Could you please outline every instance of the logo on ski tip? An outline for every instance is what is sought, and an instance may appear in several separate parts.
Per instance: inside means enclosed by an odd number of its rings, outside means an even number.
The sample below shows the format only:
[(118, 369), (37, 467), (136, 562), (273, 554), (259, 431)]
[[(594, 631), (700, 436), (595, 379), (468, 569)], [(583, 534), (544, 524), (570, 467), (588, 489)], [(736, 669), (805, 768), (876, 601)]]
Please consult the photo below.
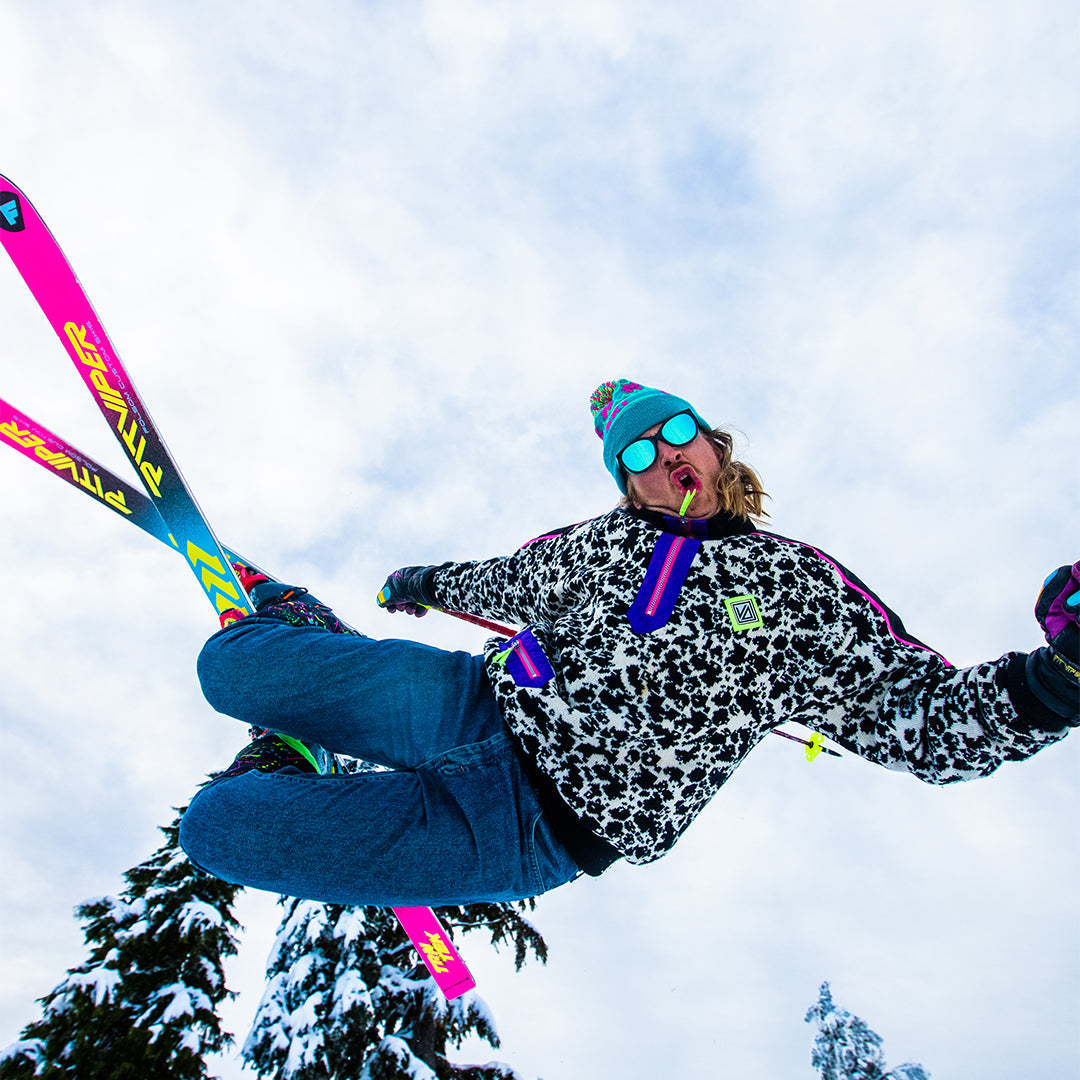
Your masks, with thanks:
[(18, 195), (10, 191), (0, 191), (0, 227), (6, 231), (15, 232), (23, 230), (26, 226), (21, 210), (21, 206)]
[(760, 628), (763, 624), (763, 619), (757, 601), (751, 596), (745, 595), (724, 600), (725, 608), (735, 631), (739, 631)]

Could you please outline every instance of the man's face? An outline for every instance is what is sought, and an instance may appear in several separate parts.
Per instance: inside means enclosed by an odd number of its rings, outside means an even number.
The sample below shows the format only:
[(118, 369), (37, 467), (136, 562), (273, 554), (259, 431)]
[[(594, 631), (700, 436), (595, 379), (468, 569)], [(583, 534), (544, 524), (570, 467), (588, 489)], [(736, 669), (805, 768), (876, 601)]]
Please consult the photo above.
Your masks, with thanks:
[[(688, 493), (692, 489), (695, 493), (685, 515), (691, 518), (708, 518), (720, 510), (720, 500), (716, 485), (720, 474), (720, 463), (714, 446), (699, 433), (690, 442), (674, 448), (660, 439), (656, 442), (657, 458), (644, 472), (628, 476), (628, 486), (630, 497), (636, 506), (678, 515)], [(641, 434), (645, 436), (656, 436), (663, 425), (657, 424)]]

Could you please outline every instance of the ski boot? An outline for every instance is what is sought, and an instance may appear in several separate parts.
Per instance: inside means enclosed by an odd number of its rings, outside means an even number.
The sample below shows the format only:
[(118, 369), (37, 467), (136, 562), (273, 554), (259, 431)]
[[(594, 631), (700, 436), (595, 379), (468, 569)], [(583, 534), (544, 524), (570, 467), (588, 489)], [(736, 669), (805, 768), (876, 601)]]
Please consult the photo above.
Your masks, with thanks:
[[(249, 597), (258, 614), (271, 616), (295, 626), (306, 626), (315, 625), (334, 633), (354, 634), (358, 633), (338, 619), (331, 609), (309, 593), (307, 589), (301, 586), (287, 585), (274, 580), (256, 568), (235, 562), (233, 568), (242, 586)], [(219, 615), (222, 628), (244, 617), (246, 613), (234, 608)]]
[(296, 771), (328, 775), (339, 773), (341, 769), (336, 757), (317, 744), (305, 742), (272, 729), (252, 727), (250, 731), (251, 741), (236, 757), (228, 768), (211, 776), (212, 780), (235, 776), (254, 769), (263, 772)]

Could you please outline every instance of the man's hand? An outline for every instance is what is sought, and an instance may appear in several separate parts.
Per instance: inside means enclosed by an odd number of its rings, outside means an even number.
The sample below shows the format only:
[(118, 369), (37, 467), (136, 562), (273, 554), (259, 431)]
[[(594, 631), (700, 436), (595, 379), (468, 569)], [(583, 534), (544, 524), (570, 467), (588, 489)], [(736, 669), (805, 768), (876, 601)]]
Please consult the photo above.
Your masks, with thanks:
[(1080, 724), (1080, 611), (1080, 561), (1070, 566), (1061, 566), (1047, 578), (1036, 602), (1035, 615), (1045, 634), (1048, 645), (1029, 654), (1026, 664), (1026, 674), (1028, 685), (1037, 698), (1073, 727)]
[(433, 581), (435, 574), (442, 566), (410, 566), (394, 571), (386, 580), (377, 597), (377, 604), (391, 612), (404, 612), (421, 618), (431, 608), (440, 606), (433, 590)]

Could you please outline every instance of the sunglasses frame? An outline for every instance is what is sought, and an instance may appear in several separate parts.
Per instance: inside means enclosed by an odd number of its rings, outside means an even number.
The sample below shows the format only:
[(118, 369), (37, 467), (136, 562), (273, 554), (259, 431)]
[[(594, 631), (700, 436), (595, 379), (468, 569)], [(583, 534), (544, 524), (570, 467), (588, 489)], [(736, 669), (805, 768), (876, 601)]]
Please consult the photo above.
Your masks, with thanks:
[[(627, 475), (639, 475), (647, 471), (657, 461), (658, 455), (657, 443), (663, 441), (669, 446), (676, 448), (688, 445), (701, 433), (701, 428), (691, 410), (682, 410), (665, 420), (659, 431), (655, 435), (647, 436), (641, 436), (633, 441), (616, 456), (620, 466)], [(664, 436), (664, 431), (671, 422), (681, 416), (688, 416), (694, 423), (694, 435), (682, 442), (675, 443)], [(634, 446), (647, 441), (652, 445), (653, 455), (648, 464), (639, 469), (630, 469), (623, 460), (623, 455)]]

